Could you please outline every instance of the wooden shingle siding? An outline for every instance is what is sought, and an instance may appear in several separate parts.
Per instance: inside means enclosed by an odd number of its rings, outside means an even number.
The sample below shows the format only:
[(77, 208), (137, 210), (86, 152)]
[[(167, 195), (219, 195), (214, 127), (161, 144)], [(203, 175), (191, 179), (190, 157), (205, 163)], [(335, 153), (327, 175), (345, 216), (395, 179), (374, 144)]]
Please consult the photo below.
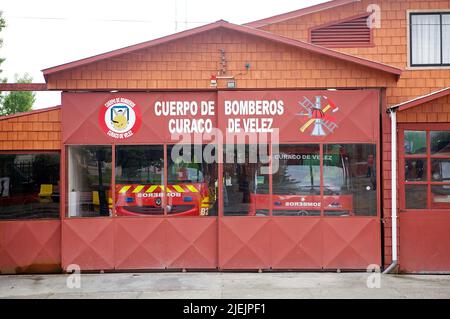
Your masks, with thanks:
[(50, 108), (48, 111), (44, 110), (21, 114), (9, 117), (0, 118), (0, 151), (39, 151), (54, 150), (59, 151), (61, 148), (61, 121), (59, 108)]
[(450, 95), (448, 95), (426, 103), (420, 105), (397, 113), (397, 121), (400, 123), (437, 123), (450, 122)]
[(366, 13), (369, 6), (373, 4), (378, 5), (381, 10), (380, 21), (382, 27), (373, 29), (373, 46), (369, 47), (347, 48), (334, 48), (332, 49), (394, 66), (404, 70), (399, 80), (395, 85), (389, 86), (387, 92), (388, 104), (392, 105), (407, 101), (416, 97), (450, 86), (450, 68), (421, 69), (408, 69), (408, 25), (407, 14), (408, 10), (421, 10), (450, 11), (450, 5), (449, 1), (383, 0), (363, 0), (311, 14), (261, 27), (260, 29), (288, 37), (308, 42), (310, 30), (333, 21), (343, 20), (353, 16)]
[[(209, 89), (211, 75), (217, 73), (220, 68), (220, 49), (224, 49), (227, 61), (227, 75), (234, 75), (239, 88), (316, 88), (339, 87), (381, 87), (394, 85), (396, 80), (394, 76), (362, 66), (299, 49), (229, 30), (213, 30), (208, 32), (121, 56), (89, 64), (85, 66), (48, 75), (48, 85), (50, 89), (74, 90), (79, 89), (105, 90), (118, 89)], [(221, 89), (227, 86), (223, 80), (218, 82)], [(250, 62), (250, 69), (246, 71), (245, 64)]]

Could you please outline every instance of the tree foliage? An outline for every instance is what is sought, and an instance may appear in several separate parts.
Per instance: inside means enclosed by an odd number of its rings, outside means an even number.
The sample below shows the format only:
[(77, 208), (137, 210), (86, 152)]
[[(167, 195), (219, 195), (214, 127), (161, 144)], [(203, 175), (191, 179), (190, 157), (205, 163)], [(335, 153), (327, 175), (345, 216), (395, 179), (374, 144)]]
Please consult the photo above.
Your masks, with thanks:
[[(1, 33), (2, 29), (6, 27), (6, 23), (3, 17), (2, 16), (3, 12), (1, 10), (0, 12), (0, 31)], [(1, 37), (0, 39), (0, 48), (1, 48), (3, 43), (3, 39)], [(1, 67), (2, 62), (4, 62), (4, 58), (1, 58), (0, 56), (0, 67)], [(2, 72), (2, 70), (0, 69), (0, 75)]]
[[(2, 18), (3, 13), (4, 12), (0, 11), (0, 32), (1, 34), (2, 29), (6, 27), (6, 23), (3, 17)], [(2, 70), (1, 68), (1, 64), (5, 61), (3, 60), (5, 59), (0, 57), (0, 83), (2, 82), (6, 82), (6, 79), (2, 78), (1, 77)], [(2, 104), (3, 97), (0, 93), (0, 107)], [(3, 40), (0, 36), (0, 49), (1, 49), (3, 42)]]
[[(17, 113), (22, 112), (30, 111), (35, 101), (35, 93), (30, 91), (12, 91), (4, 97), (2, 104), (0, 108), (0, 115), (9, 115)], [(31, 83), (32, 79), (27, 73), (22, 77), (18, 77), (16, 74), (16, 83)]]
[[(0, 116), (13, 114), (21, 112), (30, 111), (35, 101), (35, 93), (27, 91), (13, 91), (8, 94), (4, 95), (0, 94)], [(32, 83), (32, 78), (27, 74), (21, 77), (17, 75), (15, 77), (15, 83)], [(6, 23), (3, 17), (3, 13), (4, 12), (0, 11), (0, 32), (6, 27)], [(0, 66), (4, 62), (4, 58), (0, 58)], [(0, 78), (0, 82), (6, 82), (6, 78)], [(0, 49), (3, 43), (3, 41), (0, 37)], [(0, 67), (0, 74), (1, 76), (2, 70)]]

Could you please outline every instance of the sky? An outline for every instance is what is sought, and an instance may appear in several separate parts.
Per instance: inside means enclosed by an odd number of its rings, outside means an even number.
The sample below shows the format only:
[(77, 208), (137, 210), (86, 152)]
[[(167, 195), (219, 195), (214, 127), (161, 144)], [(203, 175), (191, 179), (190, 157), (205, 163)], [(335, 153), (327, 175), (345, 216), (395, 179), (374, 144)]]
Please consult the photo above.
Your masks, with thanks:
[[(63, 0), (0, 0), (0, 8), (8, 26), (0, 33), (4, 45), (0, 50), (0, 57), (7, 59), (2, 65), (3, 72), (0, 77), (7, 77), (9, 82), (14, 82), (15, 74), (29, 73), (33, 78), (33, 82), (40, 83), (44, 82), (41, 70), (50, 67), (146, 41), (223, 19), (232, 23), (240, 24), (295, 10), (326, 1), (327, 0), (229, 0), (225, 1), (207, 0), (79, 0), (75, 1)], [(60, 105), (60, 92), (37, 92), (34, 109)]]

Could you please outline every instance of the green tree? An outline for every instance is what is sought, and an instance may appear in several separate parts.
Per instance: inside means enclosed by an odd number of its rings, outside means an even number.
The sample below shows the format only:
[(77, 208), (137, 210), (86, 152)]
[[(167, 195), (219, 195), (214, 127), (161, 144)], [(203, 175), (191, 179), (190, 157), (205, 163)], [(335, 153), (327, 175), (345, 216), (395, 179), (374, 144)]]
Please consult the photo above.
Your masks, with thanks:
[[(30, 111), (35, 101), (35, 93), (30, 91), (12, 91), (4, 97), (4, 99), (0, 108), (0, 115), (9, 115), (17, 113), (22, 112)], [(32, 83), (32, 78), (26, 73), (24, 76), (19, 78), (16, 74), (16, 83)]]
[[(2, 29), (6, 27), (6, 23), (3, 17), (2, 18), (3, 13), (4, 12), (0, 11), (0, 31), (1, 33)], [(3, 39), (1, 37), (0, 39), (0, 48), (1, 48), (3, 43)], [(4, 58), (0, 58), (0, 67), (3, 62), (4, 62)], [(2, 71), (0, 68), (0, 73), (1, 75)]]
[[(4, 95), (0, 93), (0, 116), (13, 114), (22, 112), (30, 111), (35, 101), (35, 93), (27, 91), (13, 91), (8, 94)], [(32, 83), (32, 78), (26, 73), (23, 77), (15, 76), (15, 83)], [(0, 32), (6, 27), (6, 23), (3, 17), (3, 13), (4, 12), (0, 11)], [(8, 79), (0, 77), (0, 82), (5, 83)], [(5, 58), (0, 58), (0, 66), (4, 62)], [(0, 49), (3, 43), (3, 39), (0, 38)], [(0, 67), (0, 76), (3, 70)]]

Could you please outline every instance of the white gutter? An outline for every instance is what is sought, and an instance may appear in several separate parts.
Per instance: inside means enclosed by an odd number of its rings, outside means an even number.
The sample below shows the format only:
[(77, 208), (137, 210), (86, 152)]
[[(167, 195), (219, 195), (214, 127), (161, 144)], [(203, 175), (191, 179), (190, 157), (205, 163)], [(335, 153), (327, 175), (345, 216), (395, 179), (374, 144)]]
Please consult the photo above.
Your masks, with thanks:
[(396, 109), (390, 109), (391, 127), (391, 198), (391, 209), (392, 231), (392, 262), (390, 266), (383, 271), (383, 275), (389, 273), (396, 267), (398, 262), (397, 249), (397, 130)]

